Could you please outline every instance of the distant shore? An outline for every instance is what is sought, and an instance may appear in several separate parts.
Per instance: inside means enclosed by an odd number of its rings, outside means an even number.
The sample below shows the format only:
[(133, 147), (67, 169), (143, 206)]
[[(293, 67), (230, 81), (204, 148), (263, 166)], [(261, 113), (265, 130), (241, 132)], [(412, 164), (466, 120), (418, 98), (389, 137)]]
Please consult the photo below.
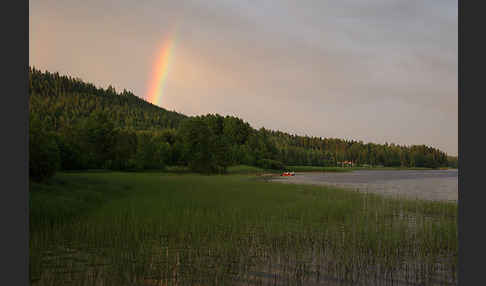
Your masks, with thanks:
[[(376, 167), (339, 167), (325, 166), (327, 167), (319, 166), (286, 166), (284, 170), (278, 170), (266, 169), (258, 167), (246, 165), (235, 165), (227, 168), (227, 174), (255, 174), (259, 175), (266, 174), (279, 174), (284, 171), (303, 172), (348, 172), (360, 170), (428, 170), (440, 170), (455, 169), (453, 168), (444, 168), (446, 167), (438, 168), (412, 167), (384, 167), (380, 166)], [(179, 166), (168, 166), (165, 171), (171, 173), (191, 173), (187, 167)]]

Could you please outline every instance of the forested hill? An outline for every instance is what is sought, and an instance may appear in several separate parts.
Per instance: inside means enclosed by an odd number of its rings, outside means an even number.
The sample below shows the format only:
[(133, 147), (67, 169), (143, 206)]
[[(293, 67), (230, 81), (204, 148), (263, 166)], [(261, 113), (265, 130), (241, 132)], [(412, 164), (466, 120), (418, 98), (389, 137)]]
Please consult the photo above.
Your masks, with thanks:
[(29, 68), (29, 79), (30, 111), (38, 116), (49, 126), (56, 130), (64, 126), (75, 124), (81, 119), (88, 117), (95, 112), (102, 111), (119, 128), (130, 128), (138, 130), (148, 130), (166, 128), (177, 128), (182, 120), (188, 116), (175, 112), (166, 110), (150, 103), (125, 90), (118, 92), (111, 85), (106, 89), (96, 87), (92, 84), (86, 83), (79, 79), (66, 76), (62, 76), (57, 73), (42, 72), (33, 68)]
[(240, 118), (215, 114), (191, 117), (155, 106), (127, 91), (117, 92), (111, 85), (106, 89), (96, 87), (79, 79), (29, 68), (29, 109), (30, 113), (29, 140), (29, 161), (31, 178), (40, 179), (48, 177), (58, 170), (105, 168), (119, 170), (148, 169), (160, 169), (167, 165), (184, 165), (197, 172), (224, 172), (229, 165), (244, 164), (282, 170), (287, 165), (337, 166), (350, 161), (355, 165), (410, 167), (457, 167), (457, 159), (435, 148), (423, 145), (407, 146), (367, 143), (330, 138), (299, 136), (263, 128), (256, 130)]

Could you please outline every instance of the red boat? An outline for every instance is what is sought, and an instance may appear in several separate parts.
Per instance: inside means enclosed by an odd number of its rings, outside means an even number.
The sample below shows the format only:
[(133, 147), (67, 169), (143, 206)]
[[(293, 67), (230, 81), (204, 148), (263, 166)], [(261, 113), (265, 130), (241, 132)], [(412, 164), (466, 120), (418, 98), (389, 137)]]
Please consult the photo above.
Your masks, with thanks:
[(295, 176), (295, 173), (293, 172), (285, 172), (280, 175), (282, 176)]

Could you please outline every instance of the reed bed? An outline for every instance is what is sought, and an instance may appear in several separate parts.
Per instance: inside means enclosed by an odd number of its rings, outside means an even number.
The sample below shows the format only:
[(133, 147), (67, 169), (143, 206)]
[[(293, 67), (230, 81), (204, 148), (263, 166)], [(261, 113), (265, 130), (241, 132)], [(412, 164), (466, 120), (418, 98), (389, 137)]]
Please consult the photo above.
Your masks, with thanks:
[(267, 182), (243, 175), (212, 176), (190, 175), (169, 175), (161, 173), (66, 173), (57, 175), (49, 184), (31, 186), (30, 278), (32, 285), (353, 285), (357, 282), (366, 285), (456, 285), (457, 249), (457, 203), (397, 199), (321, 186), (281, 184)]

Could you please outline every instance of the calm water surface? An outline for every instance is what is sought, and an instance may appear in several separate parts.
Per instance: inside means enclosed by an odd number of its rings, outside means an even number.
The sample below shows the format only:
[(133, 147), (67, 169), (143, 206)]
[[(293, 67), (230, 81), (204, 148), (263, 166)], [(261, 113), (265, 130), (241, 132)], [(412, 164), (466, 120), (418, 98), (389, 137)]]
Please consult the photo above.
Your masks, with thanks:
[(282, 182), (301, 184), (330, 185), (354, 189), (363, 192), (370, 192), (388, 195), (429, 200), (452, 201), (457, 201), (458, 197), (458, 170), (359, 170), (359, 171), (336, 173), (331, 172), (297, 173), (292, 177), (280, 177), (274, 180)]

